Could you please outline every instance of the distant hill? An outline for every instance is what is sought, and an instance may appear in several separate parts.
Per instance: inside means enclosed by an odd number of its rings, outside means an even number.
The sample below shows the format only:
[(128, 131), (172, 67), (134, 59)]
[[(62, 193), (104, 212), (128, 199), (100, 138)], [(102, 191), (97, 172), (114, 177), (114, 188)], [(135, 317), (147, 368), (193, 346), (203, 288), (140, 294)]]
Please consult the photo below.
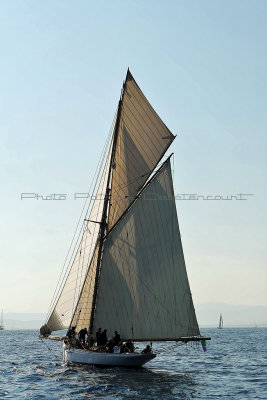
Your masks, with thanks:
[(196, 312), (199, 325), (204, 327), (207, 326), (214, 327), (218, 326), (219, 318), (220, 313), (222, 313), (224, 322), (224, 327), (249, 327), (254, 325), (254, 321), (258, 327), (267, 327), (267, 307), (263, 306), (234, 305), (222, 303), (204, 303), (195, 305)]
[(5, 314), (4, 315), (4, 326), (6, 330), (28, 329), (39, 329), (41, 325), (43, 325), (46, 315), (47, 314), (39, 313), (7, 313)]
[[(253, 326), (254, 322), (259, 327), (267, 327), (267, 307), (263, 306), (234, 305), (222, 303), (205, 303), (201, 304), (196, 304), (195, 306), (197, 317), (200, 327), (217, 327), (220, 313), (223, 313), (224, 327), (248, 327)], [(6, 313), (4, 316), (4, 323), (5, 329), (39, 329), (45, 320), (46, 314), (42, 313)]]

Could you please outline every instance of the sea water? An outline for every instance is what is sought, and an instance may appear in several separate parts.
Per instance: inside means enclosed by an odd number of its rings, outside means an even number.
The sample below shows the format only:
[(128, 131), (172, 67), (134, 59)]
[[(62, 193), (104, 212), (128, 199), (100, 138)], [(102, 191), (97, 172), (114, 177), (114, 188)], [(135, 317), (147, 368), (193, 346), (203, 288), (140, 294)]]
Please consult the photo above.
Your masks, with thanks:
[[(207, 342), (207, 352), (203, 351), (201, 346), (192, 345), (180, 345), (170, 342), (153, 344), (153, 348), (157, 355), (155, 359), (141, 368), (136, 369), (110, 368), (76, 365), (63, 365), (61, 361), (62, 355), (61, 342), (47, 340), (42, 342), (38, 337), (38, 331), (33, 330), (0, 332), (0, 399), (60, 399), (64, 400), (69, 399), (77, 400), (82, 399), (123, 399), (150, 400), (167, 399), (267, 399), (267, 328), (231, 329), (201, 329), (203, 335), (211, 336), (212, 340)], [(142, 348), (146, 344), (137, 344)]]

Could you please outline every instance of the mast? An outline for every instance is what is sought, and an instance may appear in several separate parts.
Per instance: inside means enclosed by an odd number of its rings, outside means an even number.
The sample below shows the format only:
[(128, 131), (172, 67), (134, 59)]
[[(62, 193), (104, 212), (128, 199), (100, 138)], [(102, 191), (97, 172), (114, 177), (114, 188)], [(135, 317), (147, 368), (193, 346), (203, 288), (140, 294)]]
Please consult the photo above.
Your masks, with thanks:
[(124, 96), (125, 86), (129, 69), (128, 69), (125, 81), (124, 81), (119, 102), (118, 107), (116, 122), (114, 130), (114, 135), (110, 162), (108, 174), (107, 183), (104, 201), (103, 211), (101, 220), (100, 224), (99, 241), (98, 260), (97, 258), (96, 274), (93, 297), (92, 308), (90, 319), (89, 331), (89, 335), (92, 335), (96, 304), (97, 295), (100, 275), (100, 269), (102, 257), (104, 243), (107, 226), (107, 213), (110, 197), (110, 182), (112, 174), (112, 170), (114, 166), (114, 161), (117, 142), (118, 136), (123, 97)]

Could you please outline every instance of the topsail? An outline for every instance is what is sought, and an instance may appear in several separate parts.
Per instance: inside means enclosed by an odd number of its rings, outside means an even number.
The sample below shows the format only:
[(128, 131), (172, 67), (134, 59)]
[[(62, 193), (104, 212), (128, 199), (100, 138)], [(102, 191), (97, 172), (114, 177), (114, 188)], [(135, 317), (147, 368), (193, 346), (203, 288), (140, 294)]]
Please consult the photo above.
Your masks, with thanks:
[(122, 106), (120, 118), (112, 176), (109, 216), (108, 217), (108, 230), (110, 230), (129, 206), (134, 200), (137, 194), (141, 189), (174, 139), (173, 135), (166, 126), (151, 106), (133, 78), (129, 70), (124, 87), (124, 91), (122, 99)]

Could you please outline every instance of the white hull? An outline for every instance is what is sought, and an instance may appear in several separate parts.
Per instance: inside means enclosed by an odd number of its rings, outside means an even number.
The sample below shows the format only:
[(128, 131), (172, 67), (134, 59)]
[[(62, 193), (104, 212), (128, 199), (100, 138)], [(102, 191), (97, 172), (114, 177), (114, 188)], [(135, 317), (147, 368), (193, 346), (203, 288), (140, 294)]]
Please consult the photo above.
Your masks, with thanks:
[(66, 362), (79, 363), (91, 365), (111, 366), (132, 367), (136, 367), (141, 366), (156, 357), (156, 355), (151, 353), (146, 354), (138, 353), (124, 353), (122, 354), (97, 352), (80, 349), (70, 348), (72, 349), (67, 348), (63, 343), (63, 361)]

